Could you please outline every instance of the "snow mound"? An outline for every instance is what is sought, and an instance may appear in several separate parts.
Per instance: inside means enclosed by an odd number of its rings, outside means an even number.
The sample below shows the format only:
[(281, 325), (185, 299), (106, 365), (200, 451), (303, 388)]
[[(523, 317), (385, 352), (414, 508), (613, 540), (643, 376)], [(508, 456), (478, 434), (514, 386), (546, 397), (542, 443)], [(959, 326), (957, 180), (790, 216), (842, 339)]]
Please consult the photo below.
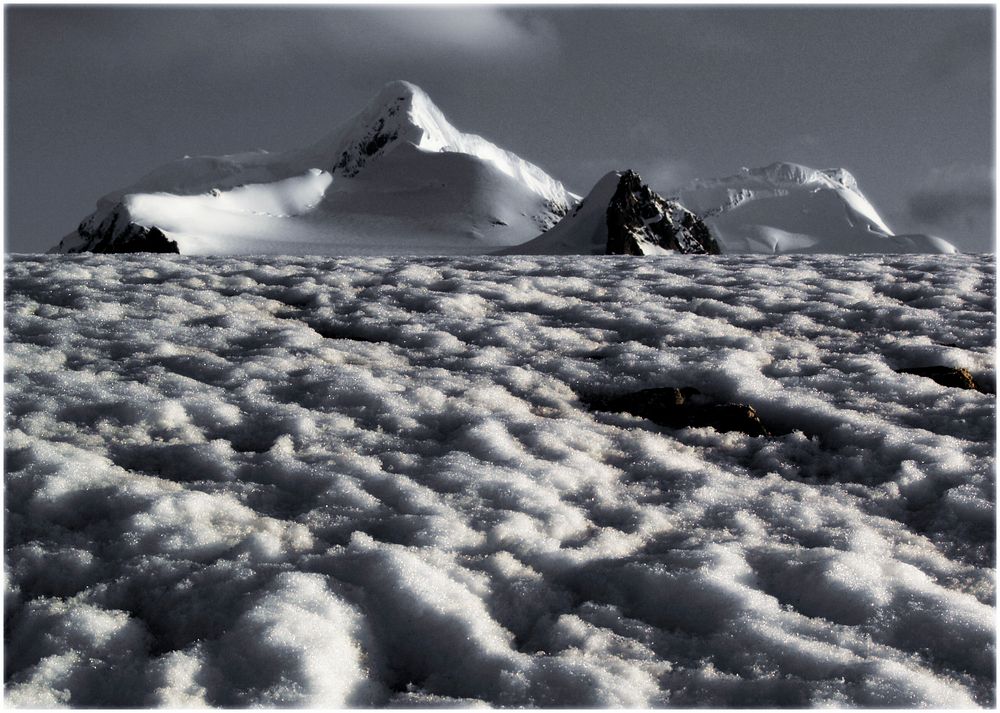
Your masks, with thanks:
[[(995, 389), (995, 276), (992, 256), (667, 256), (631, 257), (284, 258), (78, 255), (11, 257), (6, 263), (5, 695), (9, 705), (96, 707), (476, 706), (585, 708), (804, 707), (952, 708), (995, 705), (995, 398), (897, 370), (925, 365), (966, 366), (979, 383)], [(590, 411), (577, 393), (619, 394), (664, 385), (687, 385), (731, 403), (749, 403), (784, 435), (768, 438), (704, 428), (669, 429), (630, 414)]]
[[(557, 222), (579, 198), (541, 169), (479, 136), (459, 132), (421, 89), (407, 82), (391, 82), (357, 115), (311, 147), (282, 153), (254, 152), (215, 157), (188, 157), (159, 167), (130, 186), (100, 198), (97, 210), (51, 252), (116, 252), (132, 250), (154, 227), (183, 254), (313, 253), (318, 254), (390, 254), (479, 253), (525, 241)], [(462, 159), (440, 160), (443, 153), (459, 155)]]
[(679, 191), (678, 199), (706, 222), (721, 245), (723, 252), (804, 253), (953, 253), (957, 250), (944, 239), (923, 235), (895, 236), (875, 208), (860, 190), (854, 176), (843, 168), (819, 170), (792, 163), (778, 162), (762, 168), (741, 170), (737, 175), (719, 179), (699, 179)]

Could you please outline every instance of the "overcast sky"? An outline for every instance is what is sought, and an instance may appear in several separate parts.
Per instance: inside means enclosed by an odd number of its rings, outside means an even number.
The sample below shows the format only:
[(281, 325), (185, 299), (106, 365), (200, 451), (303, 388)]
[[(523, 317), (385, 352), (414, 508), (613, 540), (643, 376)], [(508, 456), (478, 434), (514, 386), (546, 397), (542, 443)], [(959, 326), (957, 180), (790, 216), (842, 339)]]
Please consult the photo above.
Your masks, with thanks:
[(964, 250), (994, 250), (994, 6), (969, 7), (579, 7), (183, 7), (5, 6), (6, 14), (6, 247), (13, 252), (44, 251), (75, 227), (103, 194), (126, 185), (158, 165), (186, 154), (221, 154), (259, 148), (282, 150), (312, 143), (359, 110), (390, 79), (407, 79), (422, 87), (460, 130), (477, 133), (539, 165), (580, 194), (610, 169), (635, 168), (660, 191), (696, 177), (723, 176), (783, 159), (818, 168), (846, 166), (895, 232), (929, 232), (947, 238)]

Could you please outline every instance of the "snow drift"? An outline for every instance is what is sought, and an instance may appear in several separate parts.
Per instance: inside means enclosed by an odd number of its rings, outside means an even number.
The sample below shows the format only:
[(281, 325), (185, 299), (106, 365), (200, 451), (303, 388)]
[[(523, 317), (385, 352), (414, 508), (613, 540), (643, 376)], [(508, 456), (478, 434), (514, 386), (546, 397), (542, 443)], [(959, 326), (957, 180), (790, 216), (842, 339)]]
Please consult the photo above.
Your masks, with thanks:
[[(473, 705), (579, 707), (989, 707), (995, 704), (994, 398), (898, 370), (927, 365), (966, 366), (980, 383), (995, 388), (994, 266), (992, 257), (651, 256), (646, 258), (210, 258), (90, 255), (11, 257), (6, 271), (6, 697), (9, 705), (105, 707)], [(661, 385), (688, 385), (726, 401), (751, 404), (786, 436), (762, 437), (704, 428), (668, 428), (631, 414), (589, 410), (577, 393), (617, 394)]]
[(256, 152), (217, 157), (187, 158), (162, 166), (128, 187), (102, 197), (95, 212), (54, 248), (52, 252), (118, 252), (150, 249), (195, 254), (445, 254), (480, 253), (526, 241), (559, 220), (578, 198), (538, 167), (480, 137), (457, 131), (423, 91), (408, 82), (389, 82), (364, 110), (312, 147), (281, 153)]
[(726, 178), (695, 181), (678, 192), (677, 200), (705, 220), (725, 253), (955, 253), (955, 247), (941, 238), (919, 234), (895, 235), (861, 191), (854, 176), (844, 169), (818, 170), (791, 163), (776, 163), (763, 168), (742, 170), (739, 174)]

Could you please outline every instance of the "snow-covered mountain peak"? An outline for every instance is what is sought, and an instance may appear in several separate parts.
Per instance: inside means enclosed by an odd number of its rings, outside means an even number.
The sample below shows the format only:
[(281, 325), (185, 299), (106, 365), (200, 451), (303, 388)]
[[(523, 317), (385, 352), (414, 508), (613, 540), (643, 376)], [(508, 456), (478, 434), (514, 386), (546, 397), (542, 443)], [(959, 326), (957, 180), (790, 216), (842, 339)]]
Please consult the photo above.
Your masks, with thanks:
[(299, 156), (297, 163), (322, 166), (336, 175), (351, 177), (358, 175), (363, 169), (405, 141), (426, 153), (449, 152), (469, 155), (484, 161), (545, 199), (555, 213), (563, 213), (580, 198), (568, 192), (562, 183), (552, 178), (537, 166), (477, 135), (462, 132), (453, 125), (425, 91), (409, 81), (397, 80), (388, 83), (377, 93), (364, 109), (332, 133)]
[(844, 168), (831, 168), (827, 169), (823, 169), (822, 172), (836, 182), (848, 189), (860, 194), (860, 190), (856, 179), (853, 174)]
[(457, 130), (424, 91), (408, 81), (386, 83), (363, 109), (323, 139), (307, 148), (275, 153), (263, 151), (217, 156), (187, 157), (159, 167), (131, 185), (100, 198), (97, 209), (53, 249), (60, 252), (168, 249), (191, 254), (278, 253), (367, 254), (371, 253), (452, 254), (474, 253), (521, 243), (558, 222), (580, 199), (540, 168), (482, 138)]
[(385, 103), (390, 100), (397, 97), (415, 97), (420, 96), (428, 99), (426, 92), (414, 83), (404, 80), (393, 80), (386, 83), (379, 92), (372, 100), (369, 106), (375, 106), (381, 103)]
[(361, 111), (307, 151), (310, 158), (317, 159), (336, 173), (347, 176), (357, 175), (368, 163), (390, 150), (400, 142), (407, 142), (426, 151), (459, 150), (455, 139), (461, 134), (450, 123), (425, 92), (410, 82), (398, 80), (386, 84)]
[(844, 168), (815, 169), (791, 162), (778, 162), (723, 178), (696, 181), (669, 198), (656, 195), (633, 172), (610, 172), (599, 181), (584, 203), (539, 167), (481, 137), (458, 130), (424, 90), (410, 82), (399, 80), (386, 83), (359, 112), (318, 142), (301, 149), (272, 153), (263, 151), (183, 158), (156, 168), (132, 184), (99, 198), (96, 209), (55, 247), (54, 252), (168, 250), (189, 254), (468, 254), (518, 246), (525, 252), (561, 254), (587, 253), (730, 252), (953, 252), (955, 248), (942, 239), (919, 235), (896, 236), (861, 191), (854, 176)]
[(803, 252), (826, 253), (924, 252), (954, 252), (955, 248), (944, 240), (923, 235), (895, 235), (876, 209), (860, 189), (854, 176), (844, 168), (816, 169), (790, 162), (777, 162), (760, 168), (743, 168), (735, 175), (722, 178), (696, 180), (678, 192), (679, 201), (706, 221), (725, 252)]
[(693, 185), (700, 187), (738, 185), (742, 188), (753, 187), (772, 190), (807, 188), (845, 188), (860, 194), (855, 177), (845, 168), (815, 169), (792, 162), (775, 162), (766, 166), (758, 168), (741, 168), (738, 174), (724, 178), (696, 180)]
[(386, 84), (383, 88), (369, 104), (364, 112), (373, 120), (384, 119), (387, 126), (397, 128), (401, 133), (403, 139), (409, 141), (419, 148), (431, 151), (458, 150), (458, 138), (462, 135), (449, 121), (428, 95), (417, 85), (400, 79)]
[(415, 106), (418, 110), (430, 107), (440, 115), (440, 111), (435, 105), (426, 92), (417, 85), (405, 80), (394, 80), (387, 83), (372, 98), (361, 112), (356, 116), (368, 119), (376, 118), (380, 115), (386, 117), (394, 115), (402, 107), (406, 110), (402, 113), (418, 124), (421, 118), (419, 111), (415, 114), (412, 110)]

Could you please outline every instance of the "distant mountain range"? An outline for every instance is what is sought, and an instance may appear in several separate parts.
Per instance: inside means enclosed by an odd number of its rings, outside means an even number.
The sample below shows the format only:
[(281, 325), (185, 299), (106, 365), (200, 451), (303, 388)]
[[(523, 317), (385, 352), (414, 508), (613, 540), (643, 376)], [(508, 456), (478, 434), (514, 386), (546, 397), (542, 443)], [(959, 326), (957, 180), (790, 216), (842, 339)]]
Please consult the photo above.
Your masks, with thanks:
[(159, 167), (130, 186), (101, 197), (96, 210), (49, 252), (177, 252), (187, 254), (327, 254), (331, 255), (528, 253), (546, 254), (774, 252), (875, 253), (900, 252), (956, 252), (948, 241), (925, 235), (894, 235), (845, 169), (818, 170), (781, 162), (726, 178), (696, 181), (667, 199), (651, 190), (634, 171), (609, 172), (583, 200), (535, 165), (481, 137), (456, 130), (423, 90), (406, 81), (388, 83), (366, 108), (322, 140), (304, 149), (275, 153), (263, 151), (215, 157), (188, 157)]

